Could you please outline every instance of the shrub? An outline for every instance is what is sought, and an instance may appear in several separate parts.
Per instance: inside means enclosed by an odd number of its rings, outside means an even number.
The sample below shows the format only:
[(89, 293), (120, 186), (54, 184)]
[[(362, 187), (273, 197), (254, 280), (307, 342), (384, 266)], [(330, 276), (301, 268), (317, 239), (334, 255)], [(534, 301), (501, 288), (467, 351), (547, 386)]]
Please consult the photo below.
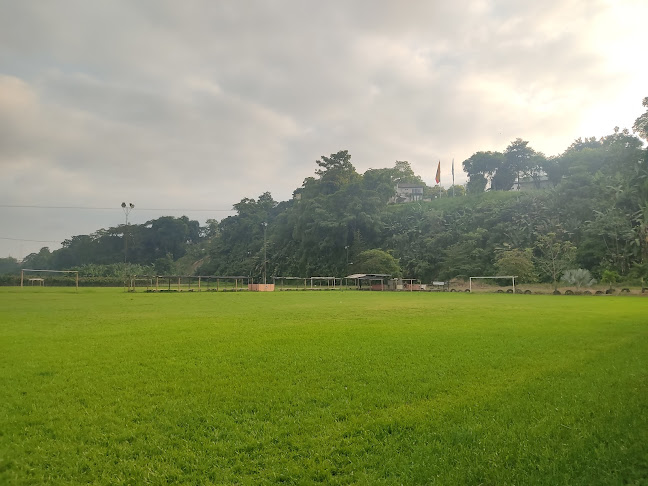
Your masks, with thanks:
[(584, 286), (588, 287), (596, 283), (596, 279), (592, 278), (591, 274), (588, 270), (584, 269), (574, 269), (565, 271), (561, 279), (561, 282), (571, 285), (576, 286), (577, 290)]

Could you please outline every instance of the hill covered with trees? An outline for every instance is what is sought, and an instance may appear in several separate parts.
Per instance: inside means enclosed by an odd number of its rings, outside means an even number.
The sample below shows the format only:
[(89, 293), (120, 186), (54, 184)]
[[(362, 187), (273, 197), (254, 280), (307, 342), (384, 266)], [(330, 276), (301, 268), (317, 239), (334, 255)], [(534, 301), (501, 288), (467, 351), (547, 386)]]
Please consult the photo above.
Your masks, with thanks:
[[(23, 259), (24, 268), (78, 269), (95, 274), (117, 268), (129, 272), (123, 261), (136, 266), (129, 271), (213, 275), (247, 275), (260, 278), (266, 257), (267, 276), (345, 275), (359, 271), (376, 271), (376, 265), (388, 266), (393, 273), (426, 281), (464, 276), (503, 273), (520, 275), (528, 281), (556, 281), (566, 269), (584, 268), (595, 276), (648, 277), (648, 152), (638, 137), (625, 130), (615, 129), (613, 133), (601, 138), (576, 139), (560, 156), (548, 157), (532, 149), (528, 141), (516, 139), (502, 152), (476, 152), (462, 164), (469, 178), (467, 186), (455, 188), (456, 197), (448, 197), (452, 189), (424, 188), (429, 200), (400, 204), (392, 203), (397, 182), (423, 183), (406, 161), (396, 161), (393, 167), (357, 172), (345, 150), (317, 159), (313, 177), (306, 178), (289, 201), (276, 202), (269, 192), (233, 204), (236, 214), (219, 221), (209, 220), (205, 226), (186, 218), (163, 217), (140, 225), (124, 225), (70, 238), (57, 250), (44, 249)], [(637, 119), (634, 132), (648, 139), (648, 112)], [(0, 272), (18, 269), (18, 262), (1, 259)], [(518, 190), (521, 183), (531, 181), (531, 190)]]

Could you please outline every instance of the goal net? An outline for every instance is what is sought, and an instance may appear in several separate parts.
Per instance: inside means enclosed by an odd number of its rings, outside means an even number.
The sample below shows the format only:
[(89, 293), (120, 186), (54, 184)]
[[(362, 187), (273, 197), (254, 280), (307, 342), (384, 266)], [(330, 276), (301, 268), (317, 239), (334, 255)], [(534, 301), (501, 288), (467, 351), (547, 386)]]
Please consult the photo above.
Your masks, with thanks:
[(478, 277), (469, 277), (469, 289), (471, 293), (475, 291), (480, 292), (516, 293), (516, 280), (517, 276), (480, 276)]
[(78, 291), (79, 281), (78, 271), (67, 271), (36, 269), (22, 269), (20, 283), (21, 288), (27, 286), (35, 287), (36, 286), (40, 287), (49, 286), (56, 286), (75, 287)]

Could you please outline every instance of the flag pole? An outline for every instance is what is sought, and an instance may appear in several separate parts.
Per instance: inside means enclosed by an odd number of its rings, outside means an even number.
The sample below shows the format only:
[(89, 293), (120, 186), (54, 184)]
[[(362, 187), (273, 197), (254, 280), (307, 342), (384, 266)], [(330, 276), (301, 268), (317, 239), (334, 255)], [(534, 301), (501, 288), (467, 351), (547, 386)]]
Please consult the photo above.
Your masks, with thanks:
[(453, 199), (455, 196), (455, 189), (454, 164), (454, 157), (452, 160), (452, 190), (453, 188), (452, 194)]

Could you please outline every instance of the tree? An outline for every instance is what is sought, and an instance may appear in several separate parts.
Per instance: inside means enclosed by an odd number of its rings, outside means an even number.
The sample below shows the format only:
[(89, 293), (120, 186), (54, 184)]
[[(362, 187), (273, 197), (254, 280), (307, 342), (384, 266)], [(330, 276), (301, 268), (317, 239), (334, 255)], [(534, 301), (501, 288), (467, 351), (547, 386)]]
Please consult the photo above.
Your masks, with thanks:
[(395, 194), (395, 185), (397, 177), (394, 176), (394, 169), (368, 169), (362, 176), (361, 186), (364, 190), (373, 192), (376, 195), (386, 204)]
[(0, 275), (5, 274), (16, 274), (20, 272), (20, 265), (17, 259), (12, 257), (7, 257), (5, 258), (0, 258)]
[(474, 174), (469, 180), (466, 185), (466, 192), (469, 194), (478, 194), (484, 192), (487, 185), (488, 181), (487, 177), (482, 174)]
[(535, 261), (542, 274), (550, 278), (555, 289), (557, 289), (557, 282), (561, 275), (573, 262), (575, 257), (576, 247), (569, 241), (562, 241), (556, 232), (552, 232), (537, 236), (535, 247)]
[(631, 268), (630, 275), (635, 278), (639, 279), (641, 283), (642, 293), (644, 289), (644, 284), (648, 277), (648, 262), (643, 263), (637, 263)]
[(471, 232), (463, 232), (456, 243), (454, 237), (450, 244), (442, 251), (442, 269), (439, 276), (444, 280), (462, 276), (464, 277), (488, 275), (492, 268), (489, 262), (491, 254), (485, 247), (485, 242), (488, 231), (480, 227)]
[(581, 175), (593, 176), (597, 172), (601, 170), (606, 165), (607, 155), (600, 145), (596, 147), (586, 147), (578, 149), (567, 149), (558, 159), (558, 163), (564, 174), (568, 176)]
[[(640, 137), (645, 138), (643, 139), (648, 140), (648, 110), (636, 119), (633, 125), (633, 129), (635, 133), (638, 133)], [(648, 109), (648, 97), (645, 97), (642, 102), (642, 106)]]
[(465, 196), (467, 192), (467, 190), (466, 186), (461, 185), (457, 185), (455, 184), (454, 186), (450, 186), (447, 191), (448, 195), (453, 195), (457, 197)]
[(608, 267), (617, 271), (623, 275), (627, 273), (631, 264), (635, 237), (630, 216), (615, 208), (604, 211), (596, 211), (593, 219), (584, 225), (583, 233), (582, 248), (578, 255), (579, 262), (588, 263), (591, 267), (598, 266)]
[(398, 261), (392, 255), (385, 251), (378, 249), (372, 249), (361, 252), (358, 256), (357, 260), (354, 264), (354, 269), (360, 273), (375, 274), (387, 274), (396, 277), (401, 277), (401, 270)]
[[(277, 214), (289, 207), (295, 202), (277, 204), (269, 192), (265, 192), (256, 199), (252, 198), (244, 198), (238, 203), (233, 205), (238, 214), (223, 219), (218, 225), (217, 235), (211, 239), (208, 252), (209, 260), (200, 267), (199, 271), (227, 275), (260, 275), (263, 268), (264, 242), (264, 230), (266, 234), (266, 257), (273, 245), (273, 224)], [(289, 242), (290, 238), (286, 236), (285, 241)], [(268, 224), (267, 228), (264, 223)]]
[(462, 164), (464, 171), (468, 174), (469, 180), (467, 187), (468, 193), (476, 193), (483, 192), (488, 183), (502, 166), (504, 162), (504, 155), (499, 152), (489, 152), (477, 152), (463, 162)]
[(315, 162), (320, 168), (314, 172), (320, 177), (319, 181), (323, 189), (324, 194), (332, 194), (342, 187), (342, 186), (360, 178), (350, 161), (351, 157), (347, 150), (342, 150), (328, 157), (323, 156)]
[(544, 172), (543, 167), (545, 159), (544, 155), (537, 152), (529, 146), (529, 142), (518, 138), (515, 141), (511, 142), (504, 153), (504, 163), (498, 171), (496, 177), (493, 178), (493, 189), (500, 190), (510, 190), (517, 179), (518, 187), (521, 176), (528, 176), (533, 178), (537, 183)]
[(644, 156), (642, 149), (643, 143), (638, 137), (632, 135), (627, 128), (620, 131), (619, 127), (615, 127), (613, 134), (601, 138), (601, 142), (602, 148), (606, 154), (603, 172), (607, 174), (612, 174), (619, 173), (627, 182), (636, 176), (636, 171)]
[(52, 254), (48, 247), (42, 247), (38, 253), (32, 253), (26, 256), (23, 260), (23, 268), (38, 269), (51, 269), (51, 260)]
[[(640, 262), (648, 262), (648, 176), (644, 176), (642, 181), (637, 181), (637, 187), (632, 189), (627, 192), (632, 197), (633, 189), (637, 189), (636, 191), (637, 195), (635, 204), (631, 204), (636, 209), (632, 214), (631, 220), (635, 236), (634, 240), (632, 244), (636, 258)], [(646, 162), (648, 163), (648, 149), (647, 152), (647, 158)]]
[[(200, 227), (198, 222), (190, 220), (185, 216), (178, 218), (170, 216), (164, 216), (147, 222), (144, 226), (147, 230), (142, 233), (142, 239), (139, 250), (140, 258), (135, 262), (144, 262), (148, 263), (156, 260), (160, 258), (165, 258), (169, 252), (174, 260), (183, 256), (186, 252), (186, 248), (187, 244), (197, 242), (199, 238)], [(147, 248), (145, 258), (141, 254), (143, 249), (142, 245)], [(132, 251), (138, 251), (137, 245)]]
[(200, 228), (200, 236), (204, 238), (211, 238), (217, 236), (219, 232), (218, 223), (216, 219), (211, 218), (206, 220), (206, 225)]
[(328, 173), (337, 172), (345, 173), (355, 172), (355, 169), (350, 161), (351, 157), (347, 150), (343, 150), (329, 156), (323, 156), (315, 162), (320, 168), (315, 171), (316, 174), (321, 177), (325, 177)]
[(519, 281), (523, 283), (533, 282), (535, 279), (535, 272), (531, 250), (522, 250), (516, 249), (501, 252), (497, 257), (495, 265), (499, 275), (510, 275), (519, 277)]
[(172, 257), (171, 253), (167, 253), (164, 257), (157, 259), (154, 263), (154, 267), (156, 274), (161, 275), (168, 275), (173, 273), (174, 263), (173, 257)]
[(604, 283), (608, 283), (609, 285), (609, 289), (612, 289), (612, 285), (618, 281), (620, 277), (620, 276), (617, 271), (608, 270), (604, 270), (601, 276), (601, 282)]
[(91, 263), (72, 268), (72, 270), (79, 270), (79, 276), (90, 277), (116, 277), (123, 278), (135, 275), (150, 275), (155, 272), (154, 267), (130, 263), (126, 263), (122, 262), (109, 264), (97, 264)]
[(425, 185), (421, 177), (415, 174), (408, 161), (400, 161), (396, 160), (393, 170), (393, 177), (392, 181), (395, 183), (413, 183), (418, 184)]
[(592, 278), (591, 274), (588, 270), (584, 269), (569, 269), (571, 270), (566, 270), (560, 280), (569, 285), (575, 285), (578, 291), (584, 286), (590, 286), (596, 283), (596, 280)]
[(542, 169), (546, 175), (548, 179), (553, 185), (554, 187), (560, 183), (564, 175), (564, 168), (560, 163), (560, 159), (556, 157), (548, 157), (550, 158), (545, 158), (542, 164)]
[(575, 139), (573, 143), (569, 146), (565, 152), (574, 152), (581, 151), (584, 149), (595, 149), (601, 147), (601, 143), (594, 137), (585, 137), (585, 140), (581, 137)]

